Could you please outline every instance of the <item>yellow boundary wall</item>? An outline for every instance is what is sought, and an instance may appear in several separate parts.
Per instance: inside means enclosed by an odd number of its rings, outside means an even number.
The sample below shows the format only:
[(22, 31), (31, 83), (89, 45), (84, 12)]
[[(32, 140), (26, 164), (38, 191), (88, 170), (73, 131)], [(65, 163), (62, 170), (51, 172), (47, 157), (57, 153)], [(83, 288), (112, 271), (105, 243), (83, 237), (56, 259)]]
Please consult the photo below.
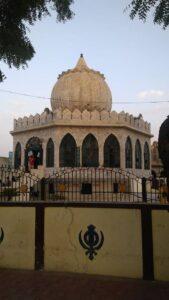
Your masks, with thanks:
[[(141, 220), (140, 211), (136, 209), (130, 209), (82, 208), (70, 208), (59, 207), (55, 208), (51, 207), (45, 209), (45, 238), (44, 242), (45, 248), (45, 270), (51, 270), (60, 271), (97, 274), (136, 278), (142, 278), (143, 274), (142, 267), (142, 254), (141, 231)], [(82, 234), (87, 231), (87, 227), (91, 224), (95, 226), (97, 232), (102, 231), (104, 235), (104, 242), (102, 247), (92, 261), (86, 255), (84, 250), (79, 241), (79, 234), (82, 229)]]
[[(92, 206), (92, 204), (84, 205), (73, 205), (40, 203), (18, 204), (4, 203), (0, 205), (0, 268), (33, 269), (43, 268), (45, 270), (50, 270), (62, 272), (72, 272), (115, 276), (120, 277), (151, 279), (169, 281), (169, 205), (134, 205), (132, 206), (123, 204), (113, 205)], [(82, 240), (90, 225), (94, 225), (99, 238), (101, 230), (104, 236), (104, 241), (102, 247), (96, 251), (98, 255), (94, 255), (94, 259), (90, 260), (79, 240), (79, 233), (81, 232)], [(149, 242), (152, 236), (152, 253), (149, 249)], [(150, 271), (148, 264), (152, 257), (152, 271)], [(146, 217), (142, 217), (147, 210), (149, 212)], [(152, 225), (148, 227), (148, 222)]]
[(0, 268), (5, 268), (28, 269), (34, 269), (35, 253), (35, 207), (0, 207), (0, 226), (4, 232), (4, 236), (3, 240), (0, 245)]
[(152, 212), (153, 233), (153, 244), (154, 264), (154, 271), (155, 279), (160, 280), (165, 280), (169, 281), (169, 212), (167, 211), (160, 210), (160, 211), (157, 210)]

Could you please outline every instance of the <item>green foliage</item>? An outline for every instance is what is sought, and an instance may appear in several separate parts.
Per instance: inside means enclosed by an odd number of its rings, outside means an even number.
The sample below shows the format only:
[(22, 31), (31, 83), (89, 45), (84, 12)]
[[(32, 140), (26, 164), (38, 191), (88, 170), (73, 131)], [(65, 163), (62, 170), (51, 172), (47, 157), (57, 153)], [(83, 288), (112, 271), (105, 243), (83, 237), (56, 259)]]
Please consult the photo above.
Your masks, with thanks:
[[(70, 6), (73, 2), (73, 0), (0, 0), (0, 59), (4, 62), (10, 67), (26, 67), (29, 60), (31, 60), (35, 53), (33, 46), (27, 35), (28, 30), (29, 30), (28, 26), (32, 26), (37, 21), (50, 14), (51, 9), (55, 10), (57, 14), (56, 18), (58, 22), (65, 22), (73, 17), (73, 13), (70, 8)], [(5, 80), (5, 76), (0, 69), (0, 81)]]
[(137, 15), (141, 20), (146, 21), (148, 13), (149, 13), (151, 9), (154, 9), (154, 23), (157, 24), (161, 25), (165, 30), (168, 25), (169, 25), (169, 0), (134, 0), (130, 3), (129, 8), (131, 8), (130, 15), (131, 19), (134, 19)]

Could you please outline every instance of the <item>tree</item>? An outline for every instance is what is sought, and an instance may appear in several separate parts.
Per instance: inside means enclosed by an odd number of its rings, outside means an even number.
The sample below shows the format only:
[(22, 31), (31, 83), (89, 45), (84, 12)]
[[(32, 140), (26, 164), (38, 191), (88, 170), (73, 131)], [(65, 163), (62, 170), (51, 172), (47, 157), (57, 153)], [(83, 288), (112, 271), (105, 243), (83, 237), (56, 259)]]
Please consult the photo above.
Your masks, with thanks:
[(166, 28), (169, 24), (169, 0), (134, 0), (130, 3), (129, 8), (131, 9), (130, 14), (131, 19), (134, 19), (137, 15), (141, 20), (146, 21), (148, 13), (149, 13), (151, 9), (154, 9), (154, 23), (157, 24), (162, 25), (162, 26), (165, 30)]
[(164, 167), (165, 175), (166, 173), (169, 178), (169, 115), (165, 121), (164, 121), (160, 127), (159, 133), (158, 144), (159, 155), (162, 161)]
[(164, 168), (164, 174), (167, 178), (167, 188), (168, 186), (167, 193), (167, 199), (169, 203), (169, 115), (165, 121), (164, 121), (160, 127), (159, 134), (158, 143), (159, 157), (161, 158)]
[[(57, 15), (56, 17), (58, 22), (64, 22), (72, 18), (74, 14), (71, 10), (70, 7), (74, 0), (0, 0), (0, 60), (6, 63), (10, 67), (26, 67), (29, 60), (31, 60), (35, 53), (35, 51), (27, 35), (29, 29), (29, 25), (33, 26), (35, 22), (50, 14), (51, 9), (55, 10)], [(0, 81), (4, 81), (5, 76), (0, 69)]]
[[(64, 22), (73, 18), (74, 13), (71, 11), (70, 7), (74, 0), (0, 0), (0, 60), (6, 63), (10, 67), (26, 67), (29, 60), (31, 60), (35, 53), (35, 51), (27, 35), (29, 28), (28, 26), (32, 26), (38, 20), (40, 20), (47, 15), (50, 15), (50, 10), (52, 9), (56, 11), (58, 22)], [(164, 29), (169, 25), (169, 0), (130, 0), (131, 2), (128, 7), (130, 10), (130, 16), (132, 20), (138, 15), (139, 19), (145, 21), (150, 10), (154, 8), (154, 23), (162, 25)], [(0, 69), (0, 82), (4, 80), (5, 76)]]

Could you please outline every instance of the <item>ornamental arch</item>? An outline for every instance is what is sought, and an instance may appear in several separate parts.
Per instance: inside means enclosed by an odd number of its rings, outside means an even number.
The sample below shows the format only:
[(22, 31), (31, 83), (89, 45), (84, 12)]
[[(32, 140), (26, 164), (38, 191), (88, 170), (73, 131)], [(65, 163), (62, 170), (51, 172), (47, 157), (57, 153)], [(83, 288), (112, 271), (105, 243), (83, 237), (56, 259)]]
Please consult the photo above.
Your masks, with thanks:
[(118, 139), (112, 134), (110, 134), (106, 139), (104, 145), (104, 165), (105, 167), (118, 168), (120, 167), (120, 147)]
[(54, 167), (54, 149), (55, 149), (53, 140), (50, 138), (48, 141), (46, 148), (46, 167), (51, 168), (49, 167)]
[(145, 170), (149, 170), (150, 168), (150, 152), (149, 147), (147, 142), (145, 142), (144, 147), (144, 168)]
[(33, 137), (29, 139), (26, 145), (25, 154), (25, 166), (26, 170), (31, 169), (37, 169), (38, 167), (39, 166), (43, 164), (43, 154), (42, 141), (37, 137)]
[(131, 138), (128, 136), (125, 143), (125, 167), (128, 168), (132, 168), (133, 164), (132, 162), (133, 158), (132, 151), (132, 145)]
[(88, 134), (84, 139), (82, 145), (82, 166), (85, 167), (98, 167), (99, 165), (99, 149), (98, 142), (96, 138), (93, 134)]
[(139, 139), (136, 140), (135, 149), (135, 168), (138, 169), (142, 169), (142, 152), (141, 145)]
[(67, 133), (62, 139), (61, 144), (60, 142), (59, 153), (59, 166), (62, 167), (75, 167), (76, 165), (76, 151), (77, 147), (76, 142), (73, 136), (69, 133)]
[(18, 142), (15, 148), (14, 159), (14, 165), (15, 169), (18, 169), (21, 165), (21, 156), (22, 152), (21, 148), (21, 144)]

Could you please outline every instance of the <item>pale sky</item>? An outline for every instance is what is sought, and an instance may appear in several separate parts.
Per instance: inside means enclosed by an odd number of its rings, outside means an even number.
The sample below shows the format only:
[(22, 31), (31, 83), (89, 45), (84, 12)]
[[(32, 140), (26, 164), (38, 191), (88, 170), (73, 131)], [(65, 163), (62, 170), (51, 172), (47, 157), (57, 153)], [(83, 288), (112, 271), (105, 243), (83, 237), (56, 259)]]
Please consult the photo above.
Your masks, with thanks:
[[(169, 61), (168, 57), (169, 49), (169, 29), (164, 31), (160, 26), (154, 25), (151, 18), (145, 23), (137, 20), (131, 21), (127, 13), (123, 12), (130, 0), (76, 0), (72, 8), (76, 14), (74, 19), (64, 24), (55, 22), (55, 14), (50, 18), (48, 17), (31, 28), (29, 35), (36, 51), (36, 55), (31, 61), (27, 69), (23, 70), (8, 69), (7, 65), (1, 64), (2, 71), (6, 74), (7, 78), (4, 82), (0, 84), (0, 89), (3, 89), (40, 96), (50, 97), (52, 88), (61, 72), (74, 67), (79, 57), (82, 52), (89, 67), (104, 73), (106, 80), (109, 85), (112, 92), (113, 102), (128, 101), (169, 100)], [(0, 92), (0, 156), (4, 156), (8, 155), (8, 151), (12, 150), (12, 138), (9, 133), (13, 126), (13, 118), (27, 116), (31, 114), (41, 113), (45, 107), (50, 107), (50, 101), (31, 97), (27, 97)], [(113, 104), (111, 109), (119, 112), (123, 110), (137, 116), (141, 112), (144, 119), (151, 123), (152, 132), (157, 140), (160, 125), (169, 113), (169, 103), (157, 104), (146, 104), (126, 104), (122, 105), (118, 104)]]

